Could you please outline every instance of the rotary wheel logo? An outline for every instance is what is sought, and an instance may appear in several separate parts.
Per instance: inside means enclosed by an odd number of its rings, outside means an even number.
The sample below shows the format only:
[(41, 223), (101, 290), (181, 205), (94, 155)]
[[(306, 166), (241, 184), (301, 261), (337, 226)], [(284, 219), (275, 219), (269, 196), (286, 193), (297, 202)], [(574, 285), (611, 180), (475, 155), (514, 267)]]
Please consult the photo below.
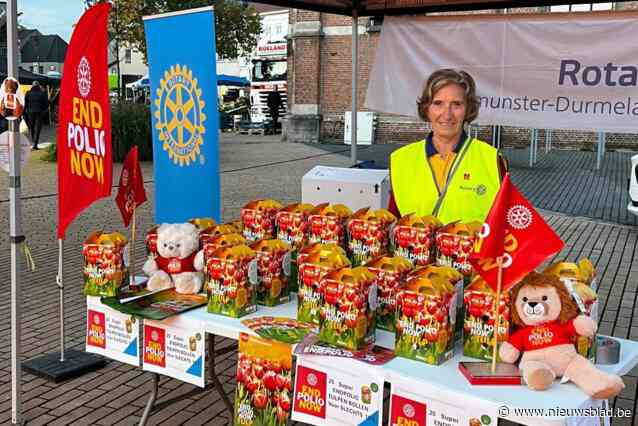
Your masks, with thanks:
[(408, 418), (413, 418), (416, 413), (415, 408), (410, 404), (408, 403), (403, 406), (403, 414)]
[(507, 220), (511, 227), (520, 230), (528, 228), (532, 222), (532, 212), (526, 207), (522, 205), (515, 205), (509, 209), (507, 213)]
[(316, 386), (318, 382), (318, 380), (315, 374), (311, 373), (307, 376), (307, 382), (312, 386)]
[(197, 85), (197, 79), (193, 78), (192, 71), (185, 66), (177, 64), (164, 73), (164, 77), (160, 82), (160, 87), (156, 90), (155, 108), (156, 128), (159, 132), (159, 138), (163, 145), (163, 149), (168, 152), (169, 156), (176, 165), (187, 166), (192, 162), (196, 162), (198, 155), (203, 164), (204, 158), (200, 154), (200, 147), (203, 143), (203, 135), (205, 131), (204, 122), (206, 117), (203, 111), (205, 104), (202, 98), (202, 92)]
[(77, 72), (77, 79), (78, 89), (81, 96), (86, 98), (90, 92), (91, 86), (91, 71), (89, 63), (87, 59), (83, 56), (80, 61), (78, 65)]

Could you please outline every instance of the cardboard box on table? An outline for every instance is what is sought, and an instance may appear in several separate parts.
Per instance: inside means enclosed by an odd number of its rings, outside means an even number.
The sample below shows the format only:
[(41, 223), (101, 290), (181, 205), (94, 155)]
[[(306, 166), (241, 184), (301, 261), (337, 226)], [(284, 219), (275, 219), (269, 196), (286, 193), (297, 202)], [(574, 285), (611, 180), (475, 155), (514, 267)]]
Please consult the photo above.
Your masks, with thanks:
[(386, 208), (389, 202), (390, 188), (389, 170), (344, 168), (321, 166), (316, 166), (302, 177), (302, 202), (316, 205), (327, 202), (333, 204), (339, 203), (344, 204), (354, 211), (368, 206), (373, 209)]

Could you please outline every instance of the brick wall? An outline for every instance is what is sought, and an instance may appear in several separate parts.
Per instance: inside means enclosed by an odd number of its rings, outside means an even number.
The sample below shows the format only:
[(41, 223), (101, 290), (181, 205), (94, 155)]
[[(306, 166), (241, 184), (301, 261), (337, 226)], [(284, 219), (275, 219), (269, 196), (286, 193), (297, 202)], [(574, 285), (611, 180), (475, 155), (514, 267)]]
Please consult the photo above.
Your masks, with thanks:
[[(345, 111), (351, 110), (351, 37), (347, 35), (329, 35), (335, 27), (342, 27), (343, 33), (351, 28), (351, 18), (337, 15), (292, 10), (290, 14), (290, 23), (309, 21), (320, 21), (323, 35), (306, 39), (293, 39), (289, 64), (289, 98), (293, 104), (319, 103), (321, 140), (325, 142), (343, 142), (343, 116)], [(374, 143), (403, 143), (421, 139), (428, 129), (426, 124), (415, 119), (387, 114), (378, 114)], [(381, 32), (366, 32), (359, 37), (359, 86), (358, 95), (359, 109), (364, 110), (365, 97), (369, 76)], [(552, 135), (553, 147), (559, 149), (595, 149), (597, 134), (590, 132), (566, 131), (553, 131)], [(503, 127), (501, 139), (504, 146), (528, 146), (530, 138), (530, 130), (523, 128)], [(638, 135), (608, 134), (606, 139), (608, 149), (638, 149)], [(546, 9), (542, 7), (511, 8), (507, 13), (541, 13)], [(479, 127), (479, 137), (490, 142), (492, 135), (492, 126)], [(638, 9), (638, 1), (617, 3), (615, 7), (619, 10)], [(359, 25), (366, 27), (369, 18), (359, 18)], [(544, 131), (539, 136), (544, 144)], [(493, 10), (478, 13), (493, 13)]]

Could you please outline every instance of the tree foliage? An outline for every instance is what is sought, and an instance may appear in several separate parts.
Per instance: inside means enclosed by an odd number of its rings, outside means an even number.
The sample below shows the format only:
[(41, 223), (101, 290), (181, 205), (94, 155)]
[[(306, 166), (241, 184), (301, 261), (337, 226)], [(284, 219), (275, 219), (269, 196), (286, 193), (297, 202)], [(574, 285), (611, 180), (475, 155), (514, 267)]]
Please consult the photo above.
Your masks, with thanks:
[[(213, 5), (215, 10), (216, 52), (221, 59), (233, 59), (252, 52), (256, 45), (261, 29), (261, 19), (254, 7), (237, 1), (229, 0), (112, 0), (113, 7), (109, 20), (109, 31), (113, 39), (124, 45), (137, 49), (146, 56), (146, 43), (142, 16), (151, 15)], [(87, 7), (106, 0), (84, 0)], [(184, 37), (187, 43), (188, 29), (185, 28)]]

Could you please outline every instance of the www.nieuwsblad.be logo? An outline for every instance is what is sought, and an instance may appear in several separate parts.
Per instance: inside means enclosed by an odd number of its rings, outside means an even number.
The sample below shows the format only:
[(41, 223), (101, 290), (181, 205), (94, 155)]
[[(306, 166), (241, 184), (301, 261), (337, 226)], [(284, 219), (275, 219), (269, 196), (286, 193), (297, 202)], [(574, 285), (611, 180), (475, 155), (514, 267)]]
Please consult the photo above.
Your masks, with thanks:
[(176, 165), (187, 166), (198, 160), (203, 164), (205, 160), (200, 149), (203, 143), (203, 135), (205, 131), (204, 123), (206, 119), (204, 112), (205, 103), (202, 96), (202, 91), (198, 86), (197, 78), (193, 78), (193, 73), (187, 66), (176, 64), (166, 71), (160, 82), (160, 86), (156, 91), (156, 96), (154, 102), (156, 123), (155, 127), (159, 133), (159, 138), (162, 143), (163, 150), (167, 151), (169, 156)]

